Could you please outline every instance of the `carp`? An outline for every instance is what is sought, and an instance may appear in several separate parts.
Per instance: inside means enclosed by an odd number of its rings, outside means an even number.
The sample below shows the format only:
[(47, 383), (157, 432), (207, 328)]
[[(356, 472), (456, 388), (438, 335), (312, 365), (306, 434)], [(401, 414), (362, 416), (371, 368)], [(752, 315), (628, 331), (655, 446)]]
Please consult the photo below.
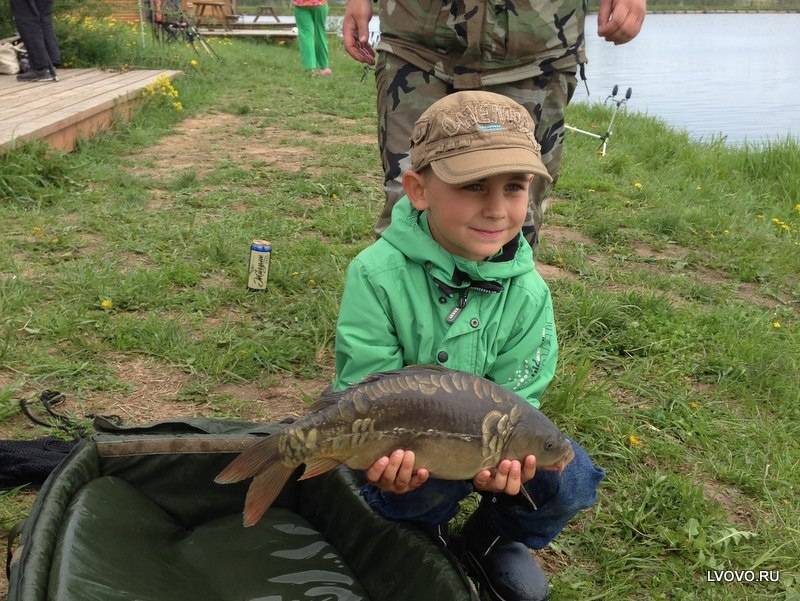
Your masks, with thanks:
[[(451, 480), (470, 480), (483, 469), (492, 469), (503, 459), (523, 460), (528, 454), (536, 455), (537, 469), (562, 469), (575, 457), (571, 443), (547, 417), (515, 393), (481, 377), (435, 366), (412, 366), (391, 372), (377, 373), (342, 391), (325, 393), (311, 408), (311, 413), (247, 448), (216, 476), (215, 483), (228, 484), (254, 477), (246, 495), (243, 524), (249, 526), (255, 524), (269, 508), (297, 467), (306, 464), (300, 481), (322, 474), (342, 464), (358, 470), (367, 469), (379, 458), (397, 449), (414, 450), (417, 466), (428, 468), (431, 478)], [(532, 503), (523, 487), (523, 494)]]

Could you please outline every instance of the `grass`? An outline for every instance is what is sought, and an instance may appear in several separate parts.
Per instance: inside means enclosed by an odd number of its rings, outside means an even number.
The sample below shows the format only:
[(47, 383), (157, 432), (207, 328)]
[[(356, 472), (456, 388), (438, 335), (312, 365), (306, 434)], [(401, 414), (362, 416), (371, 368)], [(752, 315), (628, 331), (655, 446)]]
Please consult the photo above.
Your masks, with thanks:
[[(553, 599), (800, 599), (800, 513), (795, 502), (800, 475), (800, 147), (790, 140), (763, 147), (729, 148), (719, 141), (699, 145), (652, 118), (627, 114), (619, 122), (607, 157), (598, 156), (593, 141), (569, 134), (563, 172), (537, 255), (540, 264), (549, 266), (561, 347), (559, 370), (542, 404), (547, 414), (584, 445), (608, 473), (598, 504), (569, 527), (544, 555), (553, 583)], [(334, 42), (332, 79), (304, 77), (294, 45), (215, 42), (224, 64), (179, 48), (139, 58), (183, 68), (187, 73), (175, 83), (183, 110), (175, 110), (175, 97), (157, 91), (134, 119), (62, 156), (33, 143), (0, 157), (0, 216), (3, 251), (0, 255), (0, 421), (5, 438), (33, 437), (11, 400), (50, 387), (78, 400), (128, 399), (134, 421), (136, 380), (124, 372), (136, 361), (184, 378), (168, 399), (175, 411), (252, 418), (254, 407), (223, 386), (268, 386), (278, 378), (321, 382), (331, 370), (334, 326), (344, 270), (349, 260), (372, 240), (371, 227), (382, 203), (381, 170), (375, 145), (374, 88)], [(253, 238), (269, 238), (275, 247), (268, 291), (258, 295), (245, 290), (247, 247)], [(780, 570), (778, 583), (726, 584), (706, 582), (706, 570), (715, 568)], [(27, 511), (31, 495), (14, 490), (0, 497), (4, 528)], [(605, 108), (574, 105), (567, 116), (571, 124), (595, 129), (609, 119)], [(134, 63), (123, 52), (114, 60)]]

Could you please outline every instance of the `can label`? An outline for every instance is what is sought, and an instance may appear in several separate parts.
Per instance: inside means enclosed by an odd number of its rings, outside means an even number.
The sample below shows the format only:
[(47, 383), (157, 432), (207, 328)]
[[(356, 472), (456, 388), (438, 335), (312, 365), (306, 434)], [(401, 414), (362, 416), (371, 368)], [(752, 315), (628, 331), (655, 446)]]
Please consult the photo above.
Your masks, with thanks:
[(250, 252), (248, 270), (248, 282), (247, 287), (251, 290), (265, 290), (267, 285), (271, 254), (272, 249), (271, 242), (263, 240), (253, 240), (250, 246)]

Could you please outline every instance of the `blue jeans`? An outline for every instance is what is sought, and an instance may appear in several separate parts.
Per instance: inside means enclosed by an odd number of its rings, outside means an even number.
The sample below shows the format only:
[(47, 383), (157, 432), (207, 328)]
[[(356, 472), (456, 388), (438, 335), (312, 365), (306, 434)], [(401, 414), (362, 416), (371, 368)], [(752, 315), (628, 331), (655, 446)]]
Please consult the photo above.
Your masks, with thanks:
[[(521, 495), (512, 496), (484, 493), (481, 510), (499, 535), (521, 542), (534, 549), (544, 548), (579, 511), (594, 505), (599, 484), (605, 474), (603, 470), (595, 467), (585, 451), (576, 443), (572, 442), (576, 457), (561, 473), (550, 470), (538, 470), (533, 479), (524, 484), (537, 506), (535, 511)], [(400, 495), (385, 492), (371, 485), (362, 486), (361, 492), (368, 504), (378, 513), (390, 520), (413, 522), (426, 529), (448, 522), (457, 512), (459, 501), (475, 490), (471, 481), (455, 481), (432, 479), (416, 490)]]

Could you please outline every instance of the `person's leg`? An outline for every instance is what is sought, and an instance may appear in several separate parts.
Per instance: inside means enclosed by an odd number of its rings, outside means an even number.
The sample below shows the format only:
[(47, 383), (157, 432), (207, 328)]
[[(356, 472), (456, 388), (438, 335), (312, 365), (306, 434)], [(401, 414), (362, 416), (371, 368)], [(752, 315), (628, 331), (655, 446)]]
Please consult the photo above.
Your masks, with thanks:
[(330, 75), (329, 66), (329, 56), (326, 29), (326, 23), (328, 12), (328, 4), (313, 8), (314, 30), (314, 39), (315, 57), (317, 68), (328, 72), (320, 74)]
[(546, 576), (529, 552), (529, 548), (540, 549), (547, 545), (580, 510), (590, 507), (596, 500), (597, 488), (604, 475), (603, 471), (595, 467), (583, 449), (573, 441), (575, 457), (562, 473), (539, 469), (533, 479), (525, 485), (536, 505), (536, 510), (520, 495), (513, 496), (485, 494), (480, 506), (467, 521), (463, 530), (467, 561), (483, 582), (502, 598), (529, 601), (539, 601), (547, 598), (548, 588)]
[(49, 69), (52, 62), (47, 50), (44, 39), (39, 17), (36, 13), (28, 0), (11, 0), (11, 7), (17, 29), (29, 56), (32, 70), (39, 71)]
[(298, 40), (301, 64), (304, 70), (314, 70), (319, 68), (316, 63), (314, 41), (314, 28), (313, 17), (311, 8), (293, 6), (293, 10), (298, 34)]
[(530, 190), (529, 210), (523, 229), (525, 236), (532, 245), (536, 243), (543, 219), (547, 198), (558, 179), (563, 148), (564, 128), (564, 112), (575, 91), (576, 83), (576, 72), (553, 72), (517, 82), (492, 87), (487, 90), (505, 95), (526, 107), (536, 123), (535, 137), (540, 144), (543, 161), (553, 179), (552, 185), (542, 178), (536, 178)]
[(395, 56), (384, 52), (379, 52), (376, 65), (377, 104), (379, 146), (383, 163), (384, 175), (385, 204), (375, 227), (375, 233), (380, 234), (388, 225), (391, 219), (391, 212), (394, 205), (404, 193), (402, 186), (402, 173), (410, 167), (409, 149), (412, 130), (417, 119), (432, 103), (452, 91), (447, 84), (435, 78), (432, 73), (425, 72)]
[(408, 493), (399, 495), (385, 492), (369, 484), (362, 486), (361, 493), (368, 505), (385, 518), (392, 520), (410, 522), (427, 529), (447, 523), (458, 511), (459, 501), (473, 491), (472, 483), (468, 481), (456, 481), (431, 479), (420, 487)]
[(53, 0), (36, 0), (36, 4), (39, 11), (40, 24), (44, 43), (52, 66), (61, 64), (61, 56), (59, 47), (53, 24)]
[(603, 470), (596, 467), (583, 449), (573, 441), (575, 458), (561, 473), (550, 470), (538, 470), (534, 478), (525, 485), (538, 508), (534, 511), (521, 496), (513, 497), (498, 495), (495, 503), (488, 499), (481, 505), (487, 505), (491, 522), (501, 536), (521, 542), (534, 549), (541, 549), (551, 542), (555, 537), (578, 512), (592, 506), (596, 500), (598, 487), (605, 474)]

